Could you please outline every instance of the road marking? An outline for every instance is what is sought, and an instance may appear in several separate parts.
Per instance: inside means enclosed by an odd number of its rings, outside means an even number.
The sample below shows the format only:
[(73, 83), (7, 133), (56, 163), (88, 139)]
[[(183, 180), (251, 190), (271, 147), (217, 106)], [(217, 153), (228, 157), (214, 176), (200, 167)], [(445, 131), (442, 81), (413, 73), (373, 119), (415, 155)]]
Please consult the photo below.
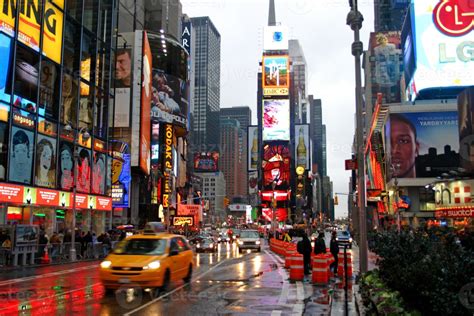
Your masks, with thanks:
[(304, 288), (302, 282), (298, 281), (296, 282), (297, 292), (297, 300), (302, 301), (304, 300)]
[(92, 265), (78, 268), (77, 268), (55, 272), (39, 275), (21, 278), (14, 279), (0, 282), (0, 287), (3, 286), (8, 285), (25, 282), (34, 280), (44, 278), (55, 276), (77, 272), (87, 270), (94, 268), (98, 268), (100, 266), (97, 264)]
[[(123, 316), (127, 316), (131, 315), (136, 312), (151, 305), (151, 304), (155, 303), (172, 294), (183, 288), (189, 284), (184, 284), (173, 290), (172, 291), (160, 296), (144, 305), (141, 306), (125, 314)], [(194, 278), (193, 278), (192, 282), (195, 282), (218, 267), (219, 266), (224, 263), (228, 260), (224, 260), (213, 266), (208, 270), (205, 272)]]
[(278, 311), (274, 310), (273, 312), (272, 310), (271, 316), (280, 316), (282, 313), (282, 311)]

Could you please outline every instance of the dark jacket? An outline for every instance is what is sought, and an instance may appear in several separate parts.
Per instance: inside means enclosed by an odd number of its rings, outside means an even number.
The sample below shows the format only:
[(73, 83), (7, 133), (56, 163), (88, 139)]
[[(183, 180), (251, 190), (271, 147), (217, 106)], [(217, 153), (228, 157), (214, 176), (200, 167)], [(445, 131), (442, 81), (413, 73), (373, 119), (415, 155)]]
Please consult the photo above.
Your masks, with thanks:
[(332, 238), (330, 242), (330, 252), (336, 257), (339, 252), (339, 245), (336, 239), (334, 238)]
[(306, 255), (311, 254), (312, 248), (311, 243), (308, 238), (307, 236), (304, 236), (302, 240), (298, 242), (297, 246), (297, 250), (299, 254)]
[(324, 238), (320, 238), (318, 237), (315, 242), (314, 252), (317, 256), (317, 254), (322, 254), (326, 253), (326, 246)]

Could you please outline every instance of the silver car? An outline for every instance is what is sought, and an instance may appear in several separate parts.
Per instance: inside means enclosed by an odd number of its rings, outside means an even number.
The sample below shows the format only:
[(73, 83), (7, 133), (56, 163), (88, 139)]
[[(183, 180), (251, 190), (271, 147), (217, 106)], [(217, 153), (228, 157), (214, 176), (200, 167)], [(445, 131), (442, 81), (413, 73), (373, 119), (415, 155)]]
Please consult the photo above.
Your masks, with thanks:
[(261, 250), (261, 243), (260, 236), (257, 230), (242, 230), (240, 233), (240, 238), (239, 236), (238, 243), (239, 253), (246, 249), (253, 249), (258, 251), (259, 253)]

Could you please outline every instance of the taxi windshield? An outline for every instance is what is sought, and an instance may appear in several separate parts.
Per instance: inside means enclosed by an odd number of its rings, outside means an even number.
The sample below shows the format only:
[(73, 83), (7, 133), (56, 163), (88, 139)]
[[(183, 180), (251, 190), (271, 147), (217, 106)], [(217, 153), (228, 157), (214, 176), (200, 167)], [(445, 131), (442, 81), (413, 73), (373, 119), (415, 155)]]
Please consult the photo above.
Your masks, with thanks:
[(258, 232), (256, 231), (242, 231), (240, 235), (240, 238), (254, 238), (258, 239), (260, 237)]
[(120, 255), (162, 255), (165, 253), (166, 245), (166, 239), (131, 239), (129, 240), (125, 240), (117, 244), (113, 251), (113, 254)]

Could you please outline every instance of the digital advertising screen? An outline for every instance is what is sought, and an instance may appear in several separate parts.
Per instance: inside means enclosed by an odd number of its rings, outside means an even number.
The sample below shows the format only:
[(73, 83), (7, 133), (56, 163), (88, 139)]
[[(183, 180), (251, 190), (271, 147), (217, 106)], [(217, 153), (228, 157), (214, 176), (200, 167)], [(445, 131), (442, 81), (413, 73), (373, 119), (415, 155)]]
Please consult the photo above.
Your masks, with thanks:
[(419, 112), (391, 113), (389, 117), (389, 121), (386, 127), (386, 143), (388, 148), (387, 153), (390, 153), (390, 165), (392, 177), (403, 178), (413, 178), (436, 177), (441, 175), (459, 167), (458, 111), (449, 111), (447, 112)]
[(35, 184), (38, 186), (50, 188), (56, 188), (56, 139), (50, 137), (44, 136), (39, 134), (37, 139), (36, 156), (36, 167)]
[(0, 33), (0, 69), (5, 70), (0, 72), (0, 100), (6, 103), (10, 103), (10, 94), (5, 93), (5, 89), (8, 82), (10, 82), (8, 77), (11, 73), (11, 58), (12, 50), (11, 45), (12, 39), (4, 34)]
[(258, 172), (256, 171), (250, 171), (248, 174), (248, 183), (249, 189), (248, 187), (248, 192), (250, 195), (259, 193), (258, 192)]
[(258, 163), (260, 150), (259, 149), (259, 141), (258, 143), (259, 133), (258, 126), (249, 126), (248, 129), (248, 142), (247, 142), (249, 150), (248, 151), (248, 169), (249, 171), (253, 171), (257, 170)]
[(263, 45), (264, 45), (263, 49), (266, 51), (279, 50), (288, 50), (289, 40), (289, 32), (288, 27), (280, 25), (274, 26), (264, 26), (264, 41)]
[(194, 169), (195, 171), (206, 172), (214, 172), (219, 170), (219, 153), (217, 152), (205, 152), (201, 153), (195, 153), (194, 156)]
[(58, 181), (58, 185), (60, 189), (70, 191), (73, 187), (73, 172), (74, 162), (73, 147), (72, 143), (60, 141), (59, 156)]
[(375, 96), (379, 93), (382, 93), (386, 103), (397, 103), (401, 101), (400, 86), (400, 82), (403, 71), (403, 57), (401, 46), (401, 35), (399, 31), (394, 31), (392, 32), (385, 32), (371, 33), (370, 38), (370, 59), (372, 71), (372, 95)]
[(277, 186), (285, 185), (289, 185), (290, 173), (291, 154), (290, 153), (289, 144), (277, 143), (270, 143), (268, 144), (264, 144), (263, 153), (262, 170), (263, 168), (263, 186), (266, 187), (271, 186), (274, 181)]
[(143, 54), (142, 73), (141, 104), (140, 119), (141, 123), (140, 130), (140, 168), (147, 176), (150, 171), (151, 157), (150, 153), (151, 145), (150, 133), (151, 127), (150, 117), (152, 93), (152, 84), (151, 80), (152, 64), (152, 55), (146, 30), (143, 35)]
[(458, 97), (458, 105), (459, 127), (459, 141), (460, 149), (461, 167), (470, 173), (474, 173), (474, 129), (473, 125), (474, 119), (474, 86), (463, 91)]
[(90, 193), (91, 185), (91, 177), (92, 161), (91, 150), (84, 148), (78, 148), (79, 156), (76, 161), (76, 169), (77, 179), (76, 177), (77, 182), (76, 186), (78, 192), (86, 193)]
[(306, 170), (310, 170), (310, 155), (311, 151), (310, 144), (309, 129), (309, 125), (305, 124), (295, 125), (295, 149), (294, 156), (296, 159), (296, 167), (302, 166)]
[(285, 99), (273, 99), (271, 100), (263, 100), (263, 141), (284, 140), (290, 140), (290, 109), (289, 100)]
[(283, 96), (288, 95), (289, 91), (289, 57), (285, 55), (280, 56), (263, 56), (263, 64), (262, 71), (263, 69), (262, 79), (263, 95), (265, 96), (278, 95)]
[(129, 207), (129, 196), (131, 177), (131, 164), (130, 149), (128, 144), (124, 142), (118, 141), (111, 141), (112, 149), (112, 155), (113, 157), (111, 169), (112, 175), (112, 201), (113, 207)]
[(14, 126), (12, 128), (12, 135), (10, 149), (9, 178), (10, 181), (28, 184), (32, 183), (31, 182), (34, 142), (34, 132)]
[(409, 93), (413, 101), (422, 90), (429, 88), (469, 86), (474, 84), (474, 62), (473, 53), (474, 45), (472, 38), (474, 8), (472, 1), (458, 0), (418, 0), (412, 2), (412, 18), (414, 34), (416, 70), (412, 78), (407, 78)]

